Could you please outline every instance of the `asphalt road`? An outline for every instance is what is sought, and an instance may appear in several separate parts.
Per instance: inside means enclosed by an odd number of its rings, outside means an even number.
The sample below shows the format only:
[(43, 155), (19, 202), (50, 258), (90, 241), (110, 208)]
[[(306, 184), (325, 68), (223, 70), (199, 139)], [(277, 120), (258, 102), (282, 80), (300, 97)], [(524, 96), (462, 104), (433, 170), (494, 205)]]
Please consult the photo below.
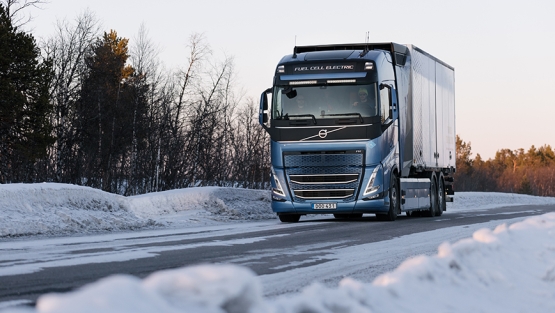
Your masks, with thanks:
[[(433, 218), (400, 216), (396, 222), (378, 222), (373, 214), (352, 220), (336, 220), (329, 216), (319, 219), (302, 217), (300, 223), (292, 224), (273, 223), (241, 228), (226, 232), (206, 230), (198, 233), (176, 229), (175, 232), (159, 234), (151, 232), (144, 236), (123, 237), (113, 241), (82, 244), (76, 243), (59, 245), (62, 259), (73, 260), (106, 253), (110, 255), (128, 255), (139, 252), (144, 254), (136, 257), (131, 256), (126, 260), (108, 261), (83, 262), (66, 266), (45, 267), (37, 272), (6, 276), (0, 276), (0, 302), (12, 300), (29, 300), (32, 305), (40, 295), (51, 292), (66, 292), (113, 274), (128, 274), (144, 277), (156, 271), (203, 263), (232, 263), (247, 266), (259, 275), (270, 275), (289, 270), (294, 267), (306, 267), (327, 262), (326, 255), (330, 250), (339, 247), (349, 247), (387, 240), (398, 237), (441, 229), (537, 215), (555, 211), (555, 204), (546, 206), (526, 206), (508, 207), (476, 212), (453, 213), (449, 212), (440, 217)], [(28, 262), (38, 266), (46, 261), (39, 258)], [(302, 251), (302, 253), (283, 253), (283, 251)], [(398, 260), (388, 263), (396, 267)], [(430, 251), (414, 251), (418, 253), (427, 253)], [(14, 253), (9, 251), (0, 251), (0, 253)]]

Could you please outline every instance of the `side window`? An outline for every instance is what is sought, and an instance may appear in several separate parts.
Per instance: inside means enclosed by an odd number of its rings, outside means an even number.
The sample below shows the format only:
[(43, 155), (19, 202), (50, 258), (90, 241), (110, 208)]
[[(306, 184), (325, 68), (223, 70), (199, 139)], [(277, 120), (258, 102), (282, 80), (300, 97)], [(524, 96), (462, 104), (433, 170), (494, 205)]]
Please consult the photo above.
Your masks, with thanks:
[(390, 113), (390, 98), (389, 89), (385, 87), (380, 90), (381, 112), (380, 112), (382, 124), (383, 123), (388, 119), (391, 118)]

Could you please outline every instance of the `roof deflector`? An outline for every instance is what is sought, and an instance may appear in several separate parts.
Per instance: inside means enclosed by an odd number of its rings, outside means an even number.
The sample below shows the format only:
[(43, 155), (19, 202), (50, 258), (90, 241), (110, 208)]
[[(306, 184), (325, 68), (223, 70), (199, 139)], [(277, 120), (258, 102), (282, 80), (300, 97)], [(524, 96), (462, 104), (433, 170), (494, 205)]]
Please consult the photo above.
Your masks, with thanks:
[(383, 50), (390, 51), (395, 61), (395, 64), (403, 66), (405, 63), (406, 57), (409, 52), (407, 47), (403, 45), (391, 42), (389, 43), (364, 43), (346, 44), (326, 45), (304, 46), (295, 46), (293, 55), (296, 55), (300, 53), (323, 51), (352, 50), (360, 50), (365, 51), (372, 50)]

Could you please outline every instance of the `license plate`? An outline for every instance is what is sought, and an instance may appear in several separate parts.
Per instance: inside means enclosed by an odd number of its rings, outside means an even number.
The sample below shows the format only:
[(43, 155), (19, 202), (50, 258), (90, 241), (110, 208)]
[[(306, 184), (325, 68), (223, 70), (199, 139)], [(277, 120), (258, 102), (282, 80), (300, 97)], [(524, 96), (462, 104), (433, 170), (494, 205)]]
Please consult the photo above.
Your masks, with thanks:
[(337, 208), (337, 204), (335, 203), (315, 203), (311, 206), (313, 206), (313, 209), (335, 209)]

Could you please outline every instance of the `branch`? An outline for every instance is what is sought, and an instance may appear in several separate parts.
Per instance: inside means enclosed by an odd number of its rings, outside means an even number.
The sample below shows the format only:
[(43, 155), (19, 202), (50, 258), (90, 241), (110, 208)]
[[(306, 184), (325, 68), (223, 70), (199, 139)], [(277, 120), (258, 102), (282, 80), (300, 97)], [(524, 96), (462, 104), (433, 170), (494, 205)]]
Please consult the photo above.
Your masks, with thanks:
[(6, 12), (14, 27), (18, 28), (28, 23), (32, 20), (32, 16), (30, 15), (27, 17), (23, 16), (17, 17), (18, 14), (23, 10), (29, 7), (34, 7), (40, 9), (39, 5), (49, 3), (45, 0), (1, 0), (5, 7), (6, 8)]

